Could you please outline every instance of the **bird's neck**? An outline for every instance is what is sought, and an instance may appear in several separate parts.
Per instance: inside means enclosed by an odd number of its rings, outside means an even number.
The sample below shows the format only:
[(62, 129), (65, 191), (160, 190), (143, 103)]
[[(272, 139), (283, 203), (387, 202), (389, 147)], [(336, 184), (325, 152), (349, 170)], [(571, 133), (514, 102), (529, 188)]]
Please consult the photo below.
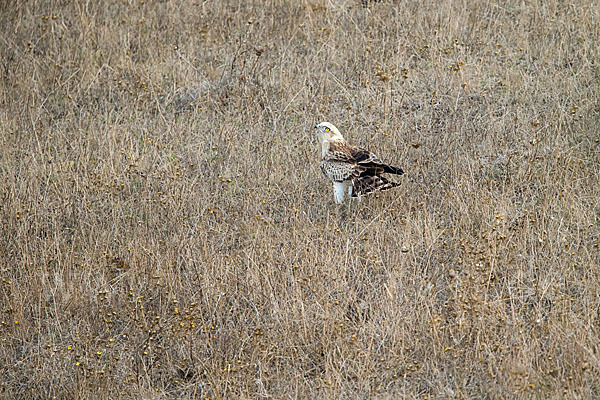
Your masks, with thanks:
[(323, 140), (321, 144), (322, 150), (322, 158), (324, 159), (326, 158), (329, 151), (330, 146), (330, 142), (327, 140)]
[(326, 139), (321, 142), (322, 152), (322, 157), (323, 159), (327, 158), (328, 155), (331, 149), (332, 144), (333, 145), (335, 146), (335, 144), (340, 142), (344, 142), (344, 138), (329, 138), (331, 139)]

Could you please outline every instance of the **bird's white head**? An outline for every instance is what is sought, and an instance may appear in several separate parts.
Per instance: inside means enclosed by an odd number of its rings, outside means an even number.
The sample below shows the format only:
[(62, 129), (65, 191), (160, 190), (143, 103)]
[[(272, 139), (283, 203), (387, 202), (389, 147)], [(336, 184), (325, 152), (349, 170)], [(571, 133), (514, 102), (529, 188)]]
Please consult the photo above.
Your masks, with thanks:
[(341, 134), (337, 128), (332, 124), (328, 122), (323, 122), (315, 125), (320, 142), (335, 140), (345, 140)]

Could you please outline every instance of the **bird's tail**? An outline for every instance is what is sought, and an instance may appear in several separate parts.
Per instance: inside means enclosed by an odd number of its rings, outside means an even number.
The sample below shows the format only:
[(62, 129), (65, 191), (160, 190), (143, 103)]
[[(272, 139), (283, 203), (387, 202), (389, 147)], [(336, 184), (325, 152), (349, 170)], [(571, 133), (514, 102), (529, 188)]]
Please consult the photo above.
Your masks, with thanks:
[(376, 175), (370, 176), (365, 176), (354, 179), (353, 184), (352, 197), (358, 197), (370, 193), (374, 191), (378, 191), (385, 190), (396, 187), (400, 185), (400, 183), (394, 182), (388, 180), (384, 177)]
[(374, 174), (389, 173), (399, 175), (403, 175), (404, 171), (400, 168), (396, 167), (378, 161), (374, 162), (360, 163), (358, 164), (360, 175), (362, 175), (366, 173), (370, 175)]
[(401, 168), (392, 166), (390, 165), (384, 165), (384, 172), (387, 173), (395, 174), (400, 175), (404, 174), (404, 172)]

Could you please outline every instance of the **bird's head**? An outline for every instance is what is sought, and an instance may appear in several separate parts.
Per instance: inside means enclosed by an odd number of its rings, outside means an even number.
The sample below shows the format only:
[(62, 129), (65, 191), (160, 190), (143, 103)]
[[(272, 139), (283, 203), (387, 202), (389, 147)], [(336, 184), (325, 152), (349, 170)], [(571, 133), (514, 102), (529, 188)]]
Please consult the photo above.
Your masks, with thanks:
[(315, 125), (320, 142), (326, 141), (337, 140), (343, 140), (343, 137), (337, 128), (332, 124), (328, 122), (323, 122)]

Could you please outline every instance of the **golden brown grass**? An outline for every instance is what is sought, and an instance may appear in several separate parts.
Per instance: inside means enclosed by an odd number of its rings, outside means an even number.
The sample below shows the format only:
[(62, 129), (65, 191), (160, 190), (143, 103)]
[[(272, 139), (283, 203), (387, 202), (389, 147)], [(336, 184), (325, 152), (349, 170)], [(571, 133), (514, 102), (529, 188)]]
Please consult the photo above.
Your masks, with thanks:
[[(600, 121), (600, 7), (588, 1), (383, 1), (363, 6), (359, 0), (183, 1), (46, 1), (4, 2), (0, 16), (0, 199), (0, 366), (2, 398), (390, 398), (598, 398), (600, 394), (600, 150), (598, 125)], [(335, 123), (351, 142), (363, 145), (407, 171), (402, 187), (348, 206), (334, 206), (330, 186), (318, 169), (318, 147), (311, 137), (313, 124), (325, 120)]]

